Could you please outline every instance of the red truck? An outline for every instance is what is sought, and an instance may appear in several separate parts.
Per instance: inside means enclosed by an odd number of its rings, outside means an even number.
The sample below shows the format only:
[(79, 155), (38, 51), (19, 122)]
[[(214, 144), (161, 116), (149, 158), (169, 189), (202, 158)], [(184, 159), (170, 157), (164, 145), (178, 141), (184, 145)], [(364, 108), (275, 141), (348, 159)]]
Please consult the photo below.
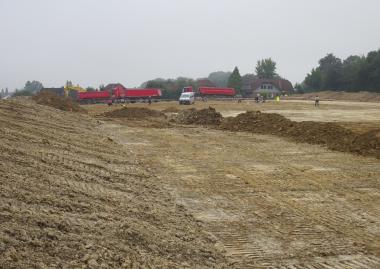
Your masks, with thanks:
[(98, 91), (86, 92), (79, 92), (77, 95), (77, 100), (81, 103), (92, 103), (107, 102), (111, 101), (113, 102), (117, 101), (124, 102), (129, 101), (133, 102), (137, 100), (150, 98), (154, 99), (162, 96), (161, 90), (156, 88), (142, 89), (129, 89), (119, 86), (118, 86), (111, 90)]
[(182, 91), (182, 93), (191, 92), (193, 92), (193, 87), (191, 86), (186, 86), (188, 87), (184, 87)]
[(198, 92), (201, 96), (232, 96), (232, 97), (236, 95), (236, 92), (234, 88), (226, 88), (208, 87), (199, 87)]
[(111, 99), (111, 95), (109, 91), (91, 91), (87, 92), (78, 92), (77, 95), (77, 100), (81, 103), (88, 103), (105, 102)]

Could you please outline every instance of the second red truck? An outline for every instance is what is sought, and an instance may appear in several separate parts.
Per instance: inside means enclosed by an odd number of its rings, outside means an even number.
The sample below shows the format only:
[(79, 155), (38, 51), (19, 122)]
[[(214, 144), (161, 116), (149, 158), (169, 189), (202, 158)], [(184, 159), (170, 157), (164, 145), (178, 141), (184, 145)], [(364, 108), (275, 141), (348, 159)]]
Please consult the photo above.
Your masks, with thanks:
[(131, 89), (125, 88), (121, 86), (118, 86), (110, 90), (98, 91), (82, 92), (78, 92), (77, 96), (77, 100), (81, 103), (93, 103), (106, 102), (113, 101), (111, 102), (124, 101), (131, 101), (131, 102), (142, 99), (150, 99), (148, 98), (154, 99), (162, 96), (161, 90), (156, 88), (136, 89)]

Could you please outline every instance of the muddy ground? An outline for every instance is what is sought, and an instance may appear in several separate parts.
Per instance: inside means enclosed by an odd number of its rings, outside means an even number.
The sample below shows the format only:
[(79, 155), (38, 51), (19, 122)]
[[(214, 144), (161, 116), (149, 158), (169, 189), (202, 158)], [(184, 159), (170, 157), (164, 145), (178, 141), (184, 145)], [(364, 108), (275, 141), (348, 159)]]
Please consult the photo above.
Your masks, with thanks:
[[(1, 206), (0, 217), (0, 263), (4, 268), (43, 267), (70, 268), (121, 268), (234, 268), (380, 268), (380, 163), (378, 159), (333, 151), (321, 146), (292, 142), (278, 136), (226, 131), (163, 121), (162, 116), (120, 118), (106, 117), (103, 114), (123, 107), (102, 105), (84, 106), (89, 115), (61, 111), (28, 103), (6, 101), (0, 103)], [(220, 102), (196, 103), (197, 108), (215, 107), (225, 117), (248, 110), (275, 111), (285, 116), (300, 121), (313, 117), (341, 124), (359, 133), (378, 128), (380, 124), (380, 107), (376, 104), (333, 102), (324, 104), (316, 111), (310, 101), (287, 102), (265, 104)], [(126, 107), (142, 107), (164, 111), (169, 121), (177, 110), (186, 109), (190, 106), (178, 106), (176, 102), (145, 104), (130, 104)], [(357, 115), (353, 119), (346, 114)]]

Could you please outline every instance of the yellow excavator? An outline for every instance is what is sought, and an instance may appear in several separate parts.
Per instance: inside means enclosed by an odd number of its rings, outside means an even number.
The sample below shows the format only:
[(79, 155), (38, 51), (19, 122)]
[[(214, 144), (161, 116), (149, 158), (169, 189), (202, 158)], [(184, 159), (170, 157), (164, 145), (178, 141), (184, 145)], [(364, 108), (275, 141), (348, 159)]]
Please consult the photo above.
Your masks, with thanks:
[(77, 92), (86, 92), (87, 90), (79, 86), (80, 85), (74, 86), (71, 81), (67, 81), (64, 87), (64, 93), (66, 97), (70, 96), (70, 92), (74, 91)]

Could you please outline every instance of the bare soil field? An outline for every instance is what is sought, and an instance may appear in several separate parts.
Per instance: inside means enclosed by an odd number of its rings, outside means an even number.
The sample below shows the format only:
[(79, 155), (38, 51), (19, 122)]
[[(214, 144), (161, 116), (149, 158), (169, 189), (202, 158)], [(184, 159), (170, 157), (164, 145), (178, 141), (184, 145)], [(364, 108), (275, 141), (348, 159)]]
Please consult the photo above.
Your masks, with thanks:
[[(326, 101), (322, 101), (319, 108), (314, 108), (314, 101), (298, 100), (281, 100), (280, 102), (270, 101), (258, 104), (253, 101), (243, 101), (241, 104), (236, 101), (211, 101), (206, 102), (196, 102), (193, 106), (179, 105), (176, 101), (168, 102), (160, 102), (150, 105), (139, 103), (125, 105), (126, 107), (137, 108), (147, 108), (162, 111), (166, 113), (175, 113), (179, 111), (191, 108), (202, 109), (213, 107), (225, 117), (234, 117), (241, 113), (248, 111), (259, 111), (271, 113), (278, 113), (292, 120), (297, 121), (335, 122), (340, 124), (345, 127), (361, 133), (366, 131), (380, 128), (380, 103), (362, 102)], [(119, 104), (109, 107), (103, 104), (82, 106), (92, 115), (97, 115), (118, 109), (123, 106)]]
[(297, 100), (313, 100), (316, 95), (317, 95), (323, 100), (343, 100), (348, 101), (371, 102), (380, 102), (380, 93), (362, 91), (360, 92), (350, 92), (338, 91), (340, 92), (334, 91), (320, 91), (322, 92), (317, 92), (301, 94), (296, 94), (291, 96), (286, 99)]
[(150, 170), (135, 153), (132, 147), (122, 145), (100, 131), (103, 124), (84, 114), (62, 111), (39, 105), (27, 99), (0, 101), (0, 268), (219, 268), (230, 267), (224, 253), (215, 247), (215, 237), (207, 232), (202, 226), (163, 186), (154, 171)]
[[(0, 268), (243, 268), (276, 268), (280, 269), (323, 268), (380, 268), (380, 159), (329, 150), (322, 146), (295, 142), (279, 136), (244, 132), (233, 132), (211, 128), (212, 124), (220, 124), (218, 119), (205, 123), (205, 127), (180, 124), (174, 120), (178, 111), (190, 108), (173, 102), (146, 104), (127, 104), (126, 109), (119, 105), (110, 106), (100, 105), (82, 106), (88, 114), (65, 112), (38, 105), (28, 100), (0, 101), (0, 180)], [(278, 113), (297, 122), (319, 118), (323, 122), (335, 122), (358, 133), (376, 130), (380, 125), (380, 105), (375, 103), (323, 102), (317, 110), (310, 101), (292, 101), (268, 102), (264, 104), (208, 101), (195, 103), (197, 109), (213, 107), (224, 116), (234, 116), (247, 110)]]

